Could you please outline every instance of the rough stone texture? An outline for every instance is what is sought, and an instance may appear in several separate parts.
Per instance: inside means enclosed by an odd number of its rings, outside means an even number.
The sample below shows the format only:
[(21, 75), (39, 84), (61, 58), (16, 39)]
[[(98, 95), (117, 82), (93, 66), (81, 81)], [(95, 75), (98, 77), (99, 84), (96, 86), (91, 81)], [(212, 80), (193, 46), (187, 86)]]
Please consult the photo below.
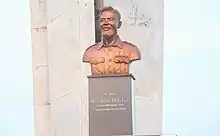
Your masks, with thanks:
[[(88, 136), (88, 84), (87, 77), (90, 73), (90, 65), (82, 63), (82, 56), (86, 48), (95, 42), (94, 1), (92, 0), (30, 0), (32, 29), (33, 53), (34, 98), (35, 114), (35, 136)], [(122, 13), (123, 21), (123, 25), (119, 32), (123, 40), (129, 41), (137, 45), (141, 52), (142, 60), (138, 61), (131, 65), (131, 72), (135, 75), (134, 87), (136, 99), (136, 130), (137, 134), (156, 134), (162, 132), (162, 60), (163, 38), (163, 0), (119, 0), (104, 0), (105, 6), (110, 4), (118, 8)], [(139, 9), (136, 15), (135, 8)], [(139, 17), (135, 22), (135, 17)]]
[(123, 25), (119, 30), (119, 34), (122, 40), (128, 41), (136, 45), (140, 50), (142, 56), (142, 60), (138, 61), (131, 65), (131, 73), (133, 73), (136, 79), (134, 82), (134, 88), (136, 99), (136, 105), (135, 103), (136, 111), (136, 134), (158, 134), (162, 133), (162, 69), (162, 65), (163, 53), (162, 55), (163, 47), (163, 0), (113, 0), (104, 0), (104, 6), (111, 5), (118, 9), (121, 12)]
[(49, 89), (49, 85), (48, 64), (48, 56), (47, 52), (48, 48), (47, 39), (47, 25), (46, 27), (47, 22), (45, 5), (45, 1), (43, 0), (40, 1), (36, 0), (30, 0), (31, 20), (31, 24), (32, 28), (31, 29), (32, 34), (33, 56), (33, 67), (34, 89), (34, 107), (35, 135), (38, 136), (50, 136), (50, 105), (49, 94), (50, 96)]
[(35, 133), (36, 136), (67, 136), (78, 135), (76, 136), (88, 135), (88, 119), (87, 90), (87, 76), (89, 72), (89, 67), (82, 64), (81, 57), (86, 48), (90, 45), (94, 43), (94, 26), (95, 26), (93, 18), (94, 4), (92, 0), (82, 0), (78, 1), (72, 0), (67, 0), (61, 1), (55, 0), (30, 0), (32, 31), (33, 53), (33, 71), (34, 85)]
[(91, 0), (82, 0), (78, 1), (72, 0), (57, 1), (51, 0), (47, 0), (47, 12), (48, 22), (47, 26), (48, 30), (48, 49), (49, 71), (50, 96), (51, 106), (51, 116), (52, 132), (52, 136), (88, 136), (88, 110), (87, 97), (88, 93), (87, 84), (87, 76), (89, 73), (89, 66), (82, 63), (82, 57), (83, 53), (88, 46), (94, 43), (95, 39), (95, 35), (94, 12), (94, 2)]

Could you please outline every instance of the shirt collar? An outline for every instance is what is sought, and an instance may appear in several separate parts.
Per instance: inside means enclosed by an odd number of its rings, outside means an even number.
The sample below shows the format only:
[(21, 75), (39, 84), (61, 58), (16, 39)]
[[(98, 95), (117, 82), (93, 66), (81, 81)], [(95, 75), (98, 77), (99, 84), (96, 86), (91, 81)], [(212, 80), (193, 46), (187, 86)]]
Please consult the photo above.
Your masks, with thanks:
[[(123, 43), (118, 35), (117, 36), (116, 40), (112, 46), (122, 48), (123, 44)], [(103, 42), (104, 41), (100, 41), (98, 44), (98, 50), (99, 50), (103, 47), (105, 46)]]

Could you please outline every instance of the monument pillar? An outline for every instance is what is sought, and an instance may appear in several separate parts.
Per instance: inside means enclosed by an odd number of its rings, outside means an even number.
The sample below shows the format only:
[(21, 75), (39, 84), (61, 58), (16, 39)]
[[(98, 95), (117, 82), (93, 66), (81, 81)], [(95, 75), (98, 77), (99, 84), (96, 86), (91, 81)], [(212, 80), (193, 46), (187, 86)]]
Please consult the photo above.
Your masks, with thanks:
[[(89, 73), (89, 66), (80, 61), (86, 48), (95, 43), (95, 35), (94, 0), (30, 0), (32, 29), (33, 61), (34, 92), (35, 128), (35, 136), (89, 136), (88, 86), (87, 77)], [(123, 25), (119, 30), (119, 34), (123, 40), (131, 42), (139, 47), (143, 59), (137, 63), (131, 65), (131, 71), (135, 76), (136, 80), (133, 87), (135, 100), (136, 124), (136, 134), (162, 134), (162, 84), (163, 36), (163, 0), (151, 0), (147, 1), (143, 0), (96, 0), (98, 5), (111, 5), (116, 8), (121, 12)]]
[(30, 0), (31, 16), (31, 27), (32, 41), (33, 67), (33, 72), (34, 100), (34, 118), (35, 136), (51, 136), (50, 107), (50, 97), (49, 78), (48, 57), (48, 45), (47, 24), (46, 4), (46, 0), (37, 1), (35, 0)]
[(83, 66), (81, 60), (83, 53), (87, 46), (95, 42), (94, 4), (94, 0), (82, 0), (78, 1), (74, 0), (30, 0), (31, 22), (33, 54), (33, 67), (34, 89), (34, 98), (35, 136), (88, 136), (88, 102), (87, 97), (88, 92), (86, 84), (87, 82), (87, 76), (89, 72), (89, 68)]

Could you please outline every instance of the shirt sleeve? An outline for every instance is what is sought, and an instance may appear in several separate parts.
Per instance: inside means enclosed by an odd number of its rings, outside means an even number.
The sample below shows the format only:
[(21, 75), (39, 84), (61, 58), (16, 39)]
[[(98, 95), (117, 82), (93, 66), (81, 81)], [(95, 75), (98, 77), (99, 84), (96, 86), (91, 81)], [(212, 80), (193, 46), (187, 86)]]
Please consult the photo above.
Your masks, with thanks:
[(131, 62), (136, 60), (140, 60), (141, 58), (140, 52), (139, 51), (137, 47), (136, 46), (134, 47), (133, 48), (130, 54), (130, 60)]
[(85, 51), (84, 55), (83, 56), (83, 62), (85, 62), (89, 63), (90, 61), (89, 57), (88, 56), (88, 51)]

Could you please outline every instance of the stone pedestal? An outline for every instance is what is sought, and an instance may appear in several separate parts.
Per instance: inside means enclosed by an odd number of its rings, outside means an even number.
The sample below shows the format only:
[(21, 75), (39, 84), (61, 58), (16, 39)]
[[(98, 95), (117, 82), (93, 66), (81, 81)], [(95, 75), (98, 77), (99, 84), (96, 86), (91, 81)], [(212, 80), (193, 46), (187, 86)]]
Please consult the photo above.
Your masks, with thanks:
[(134, 78), (130, 73), (125, 75), (106, 75), (88, 76), (89, 82), (89, 136), (101, 136), (124, 135), (132, 135), (134, 131), (134, 114), (133, 112), (134, 98), (132, 87), (132, 82)]

